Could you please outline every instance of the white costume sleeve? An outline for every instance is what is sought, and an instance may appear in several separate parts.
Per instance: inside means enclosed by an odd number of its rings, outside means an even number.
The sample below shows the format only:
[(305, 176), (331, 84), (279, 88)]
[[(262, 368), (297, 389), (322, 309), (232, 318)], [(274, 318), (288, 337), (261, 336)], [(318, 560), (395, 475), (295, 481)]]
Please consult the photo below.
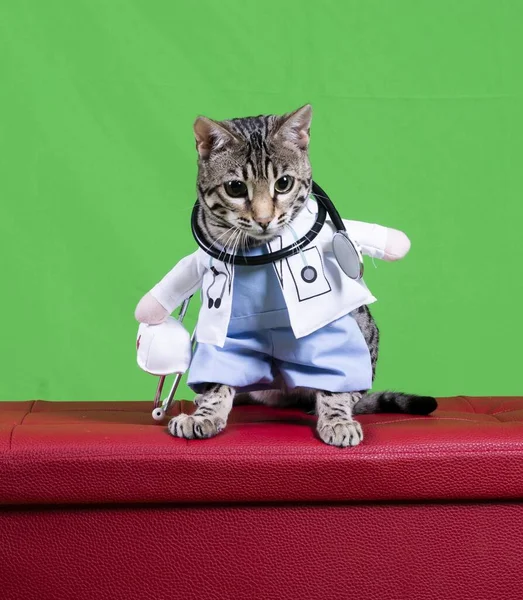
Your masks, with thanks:
[(201, 286), (205, 269), (203, 261), (201, 259), (201, 251), (197, 250), (196, 252), (180, 260), (172, 270), (158, 283), (150, 290), (150, 294), (167, 310), (169, 314), (187, 298), (194, 294)]
[(404, 232), (392, 228), (388, 228), (380, 225), (356, 221), (343, 220), (350, 238), (356, 241), (361, 247), (363, 253), (371, 257), (381, 259), (388, 261), (395, 261), (401, 259), (409, 252), (411, 244), (409, 239)]
[(349, 237), (358, 243), (361, 248), (363, 254), (367, 255), (373, 258), (383, 259), (385, 255), (387, 243), (388, 233), (387, 228), (380, 225), (350, 220), (343, 220), (348, 233)]

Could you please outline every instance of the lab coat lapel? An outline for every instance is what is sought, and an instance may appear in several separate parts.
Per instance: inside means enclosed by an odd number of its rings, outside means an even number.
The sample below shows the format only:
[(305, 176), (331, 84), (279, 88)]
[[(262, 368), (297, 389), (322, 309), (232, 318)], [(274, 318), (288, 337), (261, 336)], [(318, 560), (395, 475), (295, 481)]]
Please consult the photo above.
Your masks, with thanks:
[[(316, 217), (314, 206), (308, 206), (314, 201), (310, 201), (301, 211), (292, 223), (292, 229), (286, 228), (275, 238), (267, 244), (271, 253), (277, 252), (283, 248), (291, 246), (311, 229)], [(282, 290), (284, 286), (284, 269), (288, 267), (288, 260), (284, 259), (273, 263), (274, 269), (278, 277)]]
[(230, 318), (232, 305), (232, 296), (234, 276), (234, 267), (216, 259), (211, 260), (206, 256), (205, 261), (206, 268), (202, 282), (202, 304), (199, 315), (196, 333), (197, 341), (223, 347)]

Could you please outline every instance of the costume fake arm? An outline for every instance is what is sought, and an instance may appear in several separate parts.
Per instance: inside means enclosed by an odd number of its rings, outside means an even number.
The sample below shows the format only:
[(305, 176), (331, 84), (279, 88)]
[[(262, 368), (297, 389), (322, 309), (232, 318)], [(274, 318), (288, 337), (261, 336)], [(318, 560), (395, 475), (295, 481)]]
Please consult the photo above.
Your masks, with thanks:
[(404, 257), (408, 252), (410, 248), (410, 241), (406, 234), (401, 231), (379, 225), (356, 221), (347, 220), (343, 220), (350, 238), (357, 242), (361, 249), (362, 253), (371, 257), (381, 259), (388, 261), (395, 261)]
[(203, 264), (200, 258), (199, 250), (177, 262), (175, 267), (140, 300), (135, 311), (135, 317), (139, 322), (152, 325), (162, 323), (172, 312), (178, 306), (187, 298), (194, 294), (201, 286), (203, 275)]

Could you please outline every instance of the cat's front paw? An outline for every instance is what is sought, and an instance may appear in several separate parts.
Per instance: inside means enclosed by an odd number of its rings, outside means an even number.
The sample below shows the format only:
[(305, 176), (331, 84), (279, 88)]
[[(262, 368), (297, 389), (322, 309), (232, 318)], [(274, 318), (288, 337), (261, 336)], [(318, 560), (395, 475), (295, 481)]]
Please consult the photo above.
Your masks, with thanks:
[(225, 428), (225, 421), (215, 416), (206, 416), (194, 414), (193, 415), (181, 414), (172, 419), (168, 424), (168, 430), (170, 434), (176, 437), (188, 439), (200, 439), (213, 437)]
[(355, 421), (343, 419), (319, 419), (317, 429), (320, 438), (327, 444), (339, 447), (357, 446), (363, 439), (363, 434), (361, 425)]

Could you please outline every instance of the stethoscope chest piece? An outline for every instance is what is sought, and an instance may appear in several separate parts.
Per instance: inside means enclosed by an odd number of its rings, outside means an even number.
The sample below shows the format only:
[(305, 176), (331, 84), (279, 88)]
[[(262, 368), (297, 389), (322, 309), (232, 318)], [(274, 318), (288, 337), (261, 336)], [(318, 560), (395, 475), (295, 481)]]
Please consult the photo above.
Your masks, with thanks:
[(357, 281), (363, 277), (364, 266), (362, 254), (355, 244), (351, 241), (348, 235), (345, 231), (337, 231), (334, 235), (332, 243), (332, 247), (334, 255), (342, 271), (350, 278)]
[(315, 268), (309, 265), (307, 265), (302, 269), (301, 273), (301, 276), (304, 282), (309, 283), (313, 283), (317, 278), (317, 272)]

